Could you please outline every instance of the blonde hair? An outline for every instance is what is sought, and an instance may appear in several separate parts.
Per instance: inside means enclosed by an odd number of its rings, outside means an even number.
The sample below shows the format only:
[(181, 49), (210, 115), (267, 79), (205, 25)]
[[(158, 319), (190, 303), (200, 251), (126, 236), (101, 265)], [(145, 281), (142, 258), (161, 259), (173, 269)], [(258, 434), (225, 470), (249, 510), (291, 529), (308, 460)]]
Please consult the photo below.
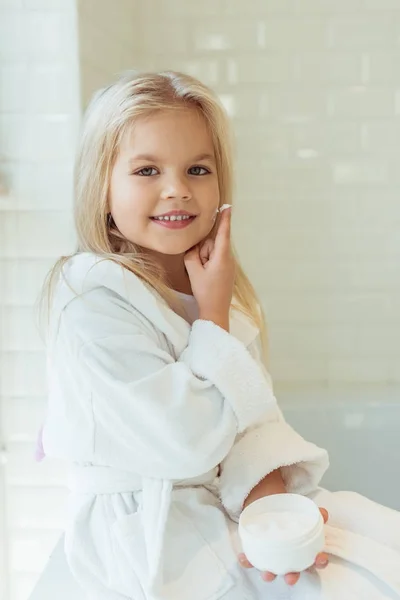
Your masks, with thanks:
[[(212, 137), (215, 153), (220, 194), (220, 206), (225, 203), (232, 204), (233, 184), (231, 135), (229, 121), (219, 99), (209, 88), (193, 77), (177, 72), (167, 71), (156, 73), (145, 73), (129, 72), (107, 87), (95, 94), (86, 111), (75, 167), (75, 194), (74, 215), (78, 241), (77, 253), (91, 252), (105, 259), (111, 259), (139, 277), (161, 296), (169, 304), (173, 306), (175, 298), (159, 265), (139, 247), (124, 237), (109, 217), (109, 204), (108, 199), (111, 173), (118, 153), (121, 140), (138, 118), (149, 115), (155, 111), (189, 107), (197, 109), (204, 117)], [(235, 256), (236, 270), (234, 289), (234, 306), (250, 318), (260, 331), (265, 357), (266, 353), (266, 336), (264, 318), (254, 289)], [(74, 254), (60, 258), (48, 274), (43, 289), (42, 300), (47, 299), (46, 312), (49, 316), (55, 282), (63, 272), (63, 266)], [(210, 235), (215, 235), (218, 218)]]

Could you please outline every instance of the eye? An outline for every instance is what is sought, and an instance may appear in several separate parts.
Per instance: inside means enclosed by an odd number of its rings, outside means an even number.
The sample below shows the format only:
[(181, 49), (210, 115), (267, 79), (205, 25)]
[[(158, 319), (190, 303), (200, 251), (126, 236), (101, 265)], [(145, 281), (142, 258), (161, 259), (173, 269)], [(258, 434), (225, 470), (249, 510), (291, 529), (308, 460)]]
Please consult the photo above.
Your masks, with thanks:
[[(189, 171), (192, 171), (191, 175), (192, 174), (198, 176), (202, 176), (210, 173), (211, 171), (208, 169), (204, 167), (200, 166), (194, 166), (190, 168)], [(205, 172), (201, 173), (200, 174), (199, 170)], [(197, 172), (193, 172), (194, 169)]]
[(151, 172), (157, 170), (153, 167), (145, 167), (140, 170), (134, 173), (136, 175), (147, 177), (154, 175), (155, 174)]

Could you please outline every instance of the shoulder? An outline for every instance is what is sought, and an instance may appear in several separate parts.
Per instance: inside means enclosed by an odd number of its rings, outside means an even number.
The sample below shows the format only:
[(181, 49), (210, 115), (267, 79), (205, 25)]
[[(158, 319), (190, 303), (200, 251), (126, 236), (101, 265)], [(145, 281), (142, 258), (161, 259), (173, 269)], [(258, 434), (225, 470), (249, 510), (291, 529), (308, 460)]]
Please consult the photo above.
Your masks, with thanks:
[(106, 257), (91, 253), (80, 253), (71, 257), (63, 266), (57, 284), (55, 296), (55, 311), (62, 311), (76, 298), (91, 298), (99, 302), (115, 304), (118, 298), (124, 300), (120, 304), (134, 304), (132, 300), (140, 301), (141, 296), (150, 297), (154, 294), (139, 277), (112, 258)]
[(115, 327), (116, 320), (122, 323), (136, 318), (138, 322), (145, 322), (132, 300), (133, 296), (136, 300), (136, 304), (145, 303), (141, 296), (153, 296), (138, 277), (111, 259), (106, 259), (90, 253), (83, 253), (72, 256), (64, 265), (57, 282), (52, 304), (51, 315), (51, 323), (58, 329), (61, 321), (72, 330), (89, 331), (98, 328), (104, 329)]

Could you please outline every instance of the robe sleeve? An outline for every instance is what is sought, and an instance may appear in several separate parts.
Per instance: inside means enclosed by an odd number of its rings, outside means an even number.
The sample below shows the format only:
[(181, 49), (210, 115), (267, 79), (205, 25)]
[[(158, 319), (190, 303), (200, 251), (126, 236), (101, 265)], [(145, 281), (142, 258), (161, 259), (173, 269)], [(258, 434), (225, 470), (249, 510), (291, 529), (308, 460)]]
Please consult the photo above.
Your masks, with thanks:
[[(265, 477), (274, 470), (280, 468), (287, 492), (305, 495), (316, 489), (329, 465), (329, 459), (326, 451), (303, 439), (285, 420), (276, 401), (269, 404), (269, 409), (259, 423), (250, 427), (236, 438), (235, 442), (227, 457), (223, 460), (220, 466), (219, 490), (222, 503), (232, 518), (238, 521), (245, 499), (253, 488)], [(265, 378), (272, 392), (272, 380), (262, 361), (258, 337), (248, 349), (263, 370)]]
[(94, 449), (93, 461), (131, 471), (145, 477), (177, 480), (200, 476), (216, 466), (227, 456), (237, 435), (263, 417), (275, 400), (260, 367), (242, 342), (211, 322), (199, 320), (193, 324), (187, 346), (176, 360), (161, 341), (162, 334), (122, 299), (106, 294), (101, 305), (93, 308), (93, 298), (75, 299), (65, 308), (62, 318), (62, 335), (67, 339), (76, 356), (75, 363), (84, 388), (89, 391), (93, 423)]

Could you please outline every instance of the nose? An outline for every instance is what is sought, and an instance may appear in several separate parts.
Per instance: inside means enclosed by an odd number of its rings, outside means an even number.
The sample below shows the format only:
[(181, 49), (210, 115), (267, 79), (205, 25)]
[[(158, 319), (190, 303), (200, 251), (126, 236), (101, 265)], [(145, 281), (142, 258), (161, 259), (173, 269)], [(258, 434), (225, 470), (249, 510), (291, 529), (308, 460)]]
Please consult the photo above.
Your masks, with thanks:
[(162, 198), (166, 200), (171, 199), (186, 200), (190, 200), (192, 196), (190, 189), (187, 182), (183, 178), (176, 175), (171, 175), (164, 183), (163, 189), (161, 194)]

